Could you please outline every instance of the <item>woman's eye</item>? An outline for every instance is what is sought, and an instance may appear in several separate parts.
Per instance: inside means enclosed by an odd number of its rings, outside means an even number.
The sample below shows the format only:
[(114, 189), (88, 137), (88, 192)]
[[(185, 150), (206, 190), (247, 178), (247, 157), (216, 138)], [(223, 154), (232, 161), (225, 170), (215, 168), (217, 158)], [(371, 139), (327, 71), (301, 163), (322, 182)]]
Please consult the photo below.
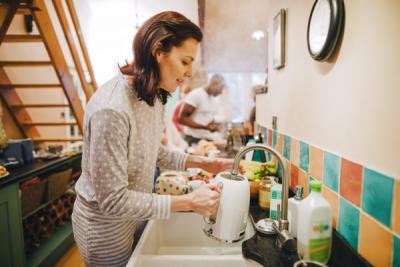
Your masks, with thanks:
[(183, 65), (188, 65), (189, 63), (185, 61), (182, 61)]

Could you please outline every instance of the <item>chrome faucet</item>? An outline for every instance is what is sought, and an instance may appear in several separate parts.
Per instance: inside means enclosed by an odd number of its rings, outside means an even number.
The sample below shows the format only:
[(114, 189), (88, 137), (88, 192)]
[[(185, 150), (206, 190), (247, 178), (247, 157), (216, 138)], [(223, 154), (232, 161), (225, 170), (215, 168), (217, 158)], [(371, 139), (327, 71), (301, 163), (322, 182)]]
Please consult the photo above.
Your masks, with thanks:
[(278, 235), (277, 242), (277, 246), (286, 250), (292, 251), (296, 249), (296, 244), (293, 237), (291, 237), (288, 230), (289, 224), (287, 217), (288, 215), (288, 207), (289, 185), (289, 175), (283, 158), (281, 154), (274, 149), (268, 146), (261, 144), (252, 144), (245, 147), (242, 147), (236, 155), (234, 161), (231, 172), (232, 176), (237, 176), (239, 168), (240, 161), (244, 155), (250, 151), (257, 150), (262, 150), (270, 153), (276, 157), (280, 163), (282, 167), (282, 186), (281, 203), (280, 208), (278, 205), (278, 219), (274, 221), (273, 228), (277, 231)]

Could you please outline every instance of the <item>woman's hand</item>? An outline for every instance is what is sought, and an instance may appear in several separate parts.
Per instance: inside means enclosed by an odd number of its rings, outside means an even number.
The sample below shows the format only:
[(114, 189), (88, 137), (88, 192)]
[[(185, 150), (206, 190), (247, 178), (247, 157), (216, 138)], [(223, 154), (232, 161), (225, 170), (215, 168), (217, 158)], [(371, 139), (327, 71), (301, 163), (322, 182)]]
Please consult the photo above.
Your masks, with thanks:
[(211, 122), (205, 126), (205, 129), (210, 131), (213, 132), (217, 131), (218, 129), (218, 124), (213, 121)]
[(208, 172), (209, 172), (215, 175), (221, 172), (226, 171), (230, 171), (232, 167), (233, 163), (233, 159), (214, 158), (204, 162), (201, 168)]
[(191, 205), (192, 210), (197, 213), (204, 216), (210, 216), (216, 212), (218, 208), (219, 204), (220, 196), (220, 187), (216, 184), (211, 183), (206, 185), (202, 186), (188, 195), (190, 199)]

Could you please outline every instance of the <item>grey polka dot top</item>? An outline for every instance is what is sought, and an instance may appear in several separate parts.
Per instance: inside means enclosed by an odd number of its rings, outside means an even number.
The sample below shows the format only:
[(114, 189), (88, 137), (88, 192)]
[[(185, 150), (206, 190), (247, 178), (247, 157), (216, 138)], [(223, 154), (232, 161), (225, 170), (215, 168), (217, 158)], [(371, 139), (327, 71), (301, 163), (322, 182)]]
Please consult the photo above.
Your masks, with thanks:
[(156, 165), (162, 168), (180, 170), (184, 169), (186, 158), (186, 154), (168, 150), (161, 145), (164, 114), (164, 107), (158, 99), (153, 107), (139, 100), (123, 75), (119, 74), (100, 88), (92, 97), (86, 107), (84, 121), (84, 148), (82, 162), (82, 174), (76, 185), (76, 190), (79, 196), (90, 206), (93, 213), (98, 214), (98, 218), (124, 220), (167, 219), (170, 215), (171, 197), (167, 195), (159, 195), (151, 193), (153, 185), (153, 177)]

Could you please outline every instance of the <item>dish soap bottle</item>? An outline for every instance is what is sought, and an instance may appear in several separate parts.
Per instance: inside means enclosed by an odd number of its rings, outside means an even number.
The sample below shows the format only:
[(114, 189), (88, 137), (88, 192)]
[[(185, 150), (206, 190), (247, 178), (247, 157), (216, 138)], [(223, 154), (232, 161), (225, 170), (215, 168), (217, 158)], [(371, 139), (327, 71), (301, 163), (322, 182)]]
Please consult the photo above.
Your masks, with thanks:
[(295, 196), (291, 198), (289, 198), (288, 203), (288, 213), (289, 231), (290, 233), (293, 237), (297, 237), (298, 213), (299, 215), (299, 206), (303, 197), (303, 187), (301, 186), (296, 186), (295, 192)]
[(281, 205), (282, 185), (282, 184), (277, 183), (273, 180), (272, 179), (272, 183), (274, 183), (271, 189), (271, 193), (270, 210), (269, 218), (272, 219), (277, 220), (278, 218), (278, 207), (282, 206)]
[(330, 205), (321, 194), (322, 183), (318, 181), (310, 181), (311, 189), (311, 194), (302, 200), (299, 206), (299, 211), (297, 233), (297, 246), (299, 257), (305, 260), (310, 260), (320, 262), (326, 264), (330, 258), (331, 248), (332, 226), (332, 210)]

